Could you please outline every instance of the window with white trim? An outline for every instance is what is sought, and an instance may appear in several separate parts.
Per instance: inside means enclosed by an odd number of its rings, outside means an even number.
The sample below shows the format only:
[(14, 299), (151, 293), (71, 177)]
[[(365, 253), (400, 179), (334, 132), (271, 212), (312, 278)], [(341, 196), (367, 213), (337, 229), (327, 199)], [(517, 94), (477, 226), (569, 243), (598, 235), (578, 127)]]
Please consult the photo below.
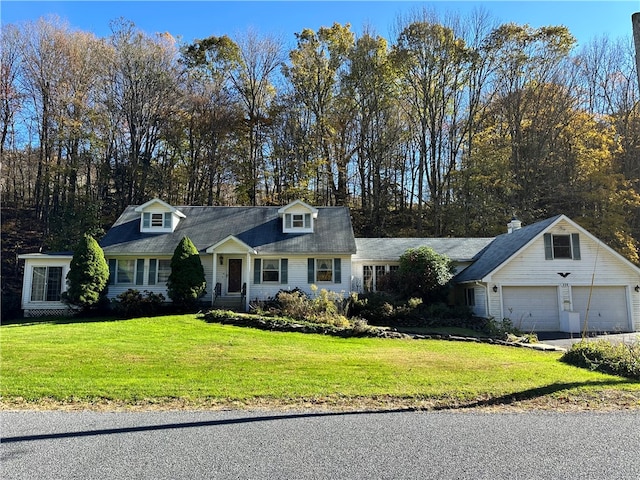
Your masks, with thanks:
[(580, 260), (580, 249), (579, 234), (575, 233), (569, 234), (558, 234), (544, 233), (545, 260), (562, 259), (567, 259)]
[(341, 283), (341, 258), (308, 258), (308, 283)]
[(159, 232), (172, 230), (172, 212), (142, 212), (142, 230), (154, 232), (155, 231)]
[[(384, 289), (384, 286), (380, 287), (385, 277), (398, 269), (399, 265), (383, 265), (380, 264), (376, 265), (363, 265), (363, 282), (364, 290), (369, 292), (377, 291), (381, 288)], [(383, 284), (388, 284), (388, 281)]]
[(468, 306), (475, 306), (475, 288), (471, 287), (465, 289), (465, 304)]
[(45, 267), (34, 267), (32, 275), (31, 296), (31, 301), (61, 301), (63, 267), (57, 266), (47, 266)]
[(254, 258), (254, 284), (267, 283), (275, 283), (286, 284), (288, 281), (288, 259), (268, 259)]
[(312, 219), (312, 215), (309, 213), (288, 213), (284, 215), (284, 227), (283, 231), (286, 233), (307, 232), (313, 232)]
[(167, 283), (171, 270), (171, 259), (108, 259), (110, 274), (109, 285), (162, 285)]

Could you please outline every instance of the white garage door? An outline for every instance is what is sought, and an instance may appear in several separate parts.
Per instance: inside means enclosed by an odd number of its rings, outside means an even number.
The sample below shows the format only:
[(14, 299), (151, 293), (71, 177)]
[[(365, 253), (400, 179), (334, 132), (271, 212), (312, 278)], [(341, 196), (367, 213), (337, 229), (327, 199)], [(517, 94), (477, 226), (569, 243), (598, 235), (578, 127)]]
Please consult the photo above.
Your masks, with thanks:
[[(626, 287), (616, 287), (594, 286), (589, 304), (589, 295), (590, 287), (572, 287), (573, 306), (574, 310), (580, 313), (581, 327), (583, 330), (585, 318), (587, 318), (587, 326), (589, 331), (607, 332), (611, 333), (629, 331), (629, 319), (627, 305)], [(587, 305), (589, 305), (588, 318), (586, 317), (587, 313)]]
[(515, 327), (524, 332), (551, 331), (556, 331), (560, 330), (559, 319), (558, 296), (557, 287), (503, 287), (502, 291), (503, 301), (503, 312), (505, 317), (511, 319)]

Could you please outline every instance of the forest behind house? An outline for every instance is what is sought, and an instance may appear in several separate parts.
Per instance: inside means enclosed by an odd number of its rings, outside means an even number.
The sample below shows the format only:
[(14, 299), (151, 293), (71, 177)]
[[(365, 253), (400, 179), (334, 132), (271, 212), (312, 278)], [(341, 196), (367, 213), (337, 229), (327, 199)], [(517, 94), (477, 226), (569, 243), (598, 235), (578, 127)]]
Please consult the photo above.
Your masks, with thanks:
[(156, 196), (173, 205), (283, 205), (297, 198), (316, 206), (343, 205), (351, 208), (356, 236), (474, 237), (500, 235), (513, 215), (525, 225), (562, 212), (637, 264), (640, 227), (640, 106), (632, 38), (599, 37), (579, 46), (566, 27), (498, 24), (484, 11), (464, 17), (417, 11), (396, 22), (394, 38), (385, 38), (367, 29), (357, 36), (347, 23), (296, 32), (294, 45), (250, 31), (238, 38), (212, 36), (185, 44), (168, 33), (147, 34), (125, 19), (113, 20), (108, 38), (77, 30), (55, 17), (1, 28), (0, 133), (2, 216), (2, 275), (3, 311), (19, 305), (21, 274), (18, 253), (71, 250), (86, 231), (99, 238), (128, 204), (141, 204)]

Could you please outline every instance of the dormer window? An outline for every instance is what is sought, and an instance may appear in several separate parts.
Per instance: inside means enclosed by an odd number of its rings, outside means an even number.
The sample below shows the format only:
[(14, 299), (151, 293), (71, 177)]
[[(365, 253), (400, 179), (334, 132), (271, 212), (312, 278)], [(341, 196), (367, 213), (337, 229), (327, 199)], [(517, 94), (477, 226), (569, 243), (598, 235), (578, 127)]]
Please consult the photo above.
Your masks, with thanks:
[(172, 220), (171, 212), (157, 213), (143, 212), (143, 228), (160, 228), (169, 229), (171, 228)]
[(136, 208), (135, 211), (140, 212), (141, 216), (140, 231), (143, 233), (169, 233), (175, 230), (181, 218), (185, 218), (184, 214), (174, 207), (158, 199), (154, 199)]
[(311, 229), (311, 214), (285, 214), (285, 229)]
[(313, 233), (314, 229), (314, 221), (317, 217), (318, 213), (317, 209), (308, 205), (303, 202), (298, 200), (282, 208), (278, 212), (282, 219), (283, 231), (285, 233)]

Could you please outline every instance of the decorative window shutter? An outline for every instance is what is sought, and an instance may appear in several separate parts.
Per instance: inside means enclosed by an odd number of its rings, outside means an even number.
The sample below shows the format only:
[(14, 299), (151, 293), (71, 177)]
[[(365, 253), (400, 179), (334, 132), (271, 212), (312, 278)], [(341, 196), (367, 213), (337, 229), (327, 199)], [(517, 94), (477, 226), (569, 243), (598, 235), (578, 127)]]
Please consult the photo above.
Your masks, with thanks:
[(548, 260), (552, 260), (553, 258), (553, 254), (552, 239), (551, 234), (545, 232), (544, 237), (545, 259)]
[(170, 229), (172, 226), (172, 216), (171, 212), (165, 212), (164, 215), (163, 227), (166, 228)]
[(335, 258), (334, 261), (334, 283), (341, 283), (341, 259), (339, 258)]
[(576, 260), (580, 260), (581, 258), (580, 248), (579, 235), (578, 233), (572, 233), (571, 235), (573, 259)]
[(254, 284), (260, 284), (261, 282), (261, 259), (255, 257), (254, 262)]
[(143, 215), (143, 228), (150, 228), (151, 224), (151, 214), (148, 212), (144, 212)]
[(143, 285), (144, 283), (144, 266), (145, 260), (143, 259), (137, 259), (136, 266), (136, 280), (135, 284), (138, 285)]
[(305, 214), (304, 217), (304, 228), (311, 228), (311, 214)]
[(280, 264), (280, 274), (281, 284), (287, 284), (288, 282), (288, 259), (281, 259)]
[(287, 229), (291, 229), (292, 227), (292, 215), (290, 214), (285, 214), (285, 228)]
[(108, 260), (109, 272), (109, 278), (108, 283), (109, 285), (113, 285), (115, 284), (115, 280), (117, 269), (117, 260), (115, 259), (110, 259)]
[(313, 258), (308, 258), (308, 283), (311, 284), (315, 282), (315, 259)]
[(150, 259), (149, 262), (148, 284), (149, 285), (155, 285), (156, 283), (157, 269), (157, 260), (155, 259)]

